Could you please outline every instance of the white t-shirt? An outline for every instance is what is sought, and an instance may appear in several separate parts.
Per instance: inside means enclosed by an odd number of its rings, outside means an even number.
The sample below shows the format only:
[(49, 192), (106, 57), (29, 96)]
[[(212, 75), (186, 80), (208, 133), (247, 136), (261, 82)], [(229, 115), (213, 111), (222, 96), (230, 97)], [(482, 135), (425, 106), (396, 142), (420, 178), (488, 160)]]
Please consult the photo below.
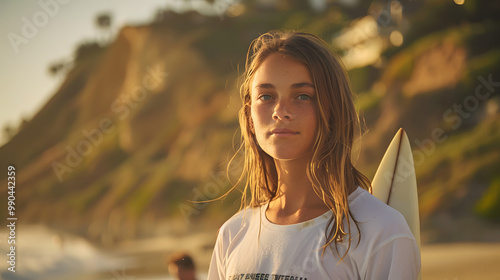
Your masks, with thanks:
[[(338, 254), (334, 253), (335, 247), (332, 243), (321, 258), (325, 241), (325, 230), (328, 220), (332, 215), (331, 210), (311, 220), (296, 224), (286, 225), (273, 224), (266, 217), (265, 212), (267, 205), (240, 211), (222, 225), (219, 231), (212, 257), (208, 275), (209, 280), (223, 279), (230, 280), (250, 279), (283, 280), (350, 279), (398, 279), (416, 279), (420, 269), (420, 253), (415, 240), (403, 216), (397, 211), (382, 202), (360, 187), (348, 196), (350, 210), (361, 231), (361, 239), (359, 240), (359, 232), (352, 221), (350, 229), (352, 235), (351, 248), (341, 263)], [(339, 242), (338, 249), (341, 256), (346, 252), (348, 242)]]

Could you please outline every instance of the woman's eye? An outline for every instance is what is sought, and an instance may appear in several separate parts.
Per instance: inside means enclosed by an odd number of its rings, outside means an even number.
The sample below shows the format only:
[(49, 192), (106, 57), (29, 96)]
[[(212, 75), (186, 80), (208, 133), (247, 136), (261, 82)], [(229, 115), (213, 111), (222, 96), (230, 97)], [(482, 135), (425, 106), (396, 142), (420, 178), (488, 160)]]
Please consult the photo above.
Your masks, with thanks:
[(298, 96), (298, 99), (304, 101), (312, 99), (309, 95), (305, 94), (302, 94)]
[(264, 101), (266, 100), (270, 100), (271, 98), (271, 96), (269, 95), (262, 95), (257, 98)]

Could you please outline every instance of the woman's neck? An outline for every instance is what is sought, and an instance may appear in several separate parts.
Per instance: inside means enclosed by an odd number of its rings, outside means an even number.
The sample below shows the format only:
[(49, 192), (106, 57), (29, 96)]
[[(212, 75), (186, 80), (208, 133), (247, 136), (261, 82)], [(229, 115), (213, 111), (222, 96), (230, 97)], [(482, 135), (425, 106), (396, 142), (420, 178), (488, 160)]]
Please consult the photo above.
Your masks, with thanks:
[(270, 202), (266, 213), (269, 221), (279, 224), (290, 224), (302, 222), (316, 217), (328, 211), (328, 207), (318, 196), (314, 191), (306, 172), (308, 164), (308, 158), (300, 159), (287, 161), (275, 160), (278, 177), (278, 192), (276, 197)]

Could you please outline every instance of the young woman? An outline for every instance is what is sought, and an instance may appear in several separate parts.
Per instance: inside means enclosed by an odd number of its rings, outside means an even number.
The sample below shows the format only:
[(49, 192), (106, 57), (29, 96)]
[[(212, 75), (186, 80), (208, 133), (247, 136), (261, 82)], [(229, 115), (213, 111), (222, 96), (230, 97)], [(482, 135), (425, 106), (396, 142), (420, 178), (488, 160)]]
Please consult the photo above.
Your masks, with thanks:
[(242, 199), (242, 210), (232, 217), (220, 228), (211, 261), (208, 279), (310, 279), (416, 279), (420, 269), (419, 251), (414, 238), (402, 215), (370, 194), (371, 182), (351, 164), (351, 150), (358, 122), (348, 78), (340, 62), (334, 57), (320, 38), (310, 34), (295, 32), (271, 32), (258, 37), (249, 48), (241, 93), (243, 104), (239, 114), (245, 159), (243, 176), (246, 181)]

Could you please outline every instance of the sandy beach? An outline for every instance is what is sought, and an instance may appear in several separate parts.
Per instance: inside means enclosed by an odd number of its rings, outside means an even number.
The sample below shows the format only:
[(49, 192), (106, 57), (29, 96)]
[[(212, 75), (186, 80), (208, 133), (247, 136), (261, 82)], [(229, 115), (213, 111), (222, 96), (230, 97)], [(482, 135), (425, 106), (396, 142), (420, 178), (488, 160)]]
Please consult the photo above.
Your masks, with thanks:
[(429, 280), (452, 280), (479, 279), (483, 280), (490, 279), (500, 279), (500, 243), (452, 243), (448, 244), (440, 244), (424, 245), (422, 248), (422, 279)]

